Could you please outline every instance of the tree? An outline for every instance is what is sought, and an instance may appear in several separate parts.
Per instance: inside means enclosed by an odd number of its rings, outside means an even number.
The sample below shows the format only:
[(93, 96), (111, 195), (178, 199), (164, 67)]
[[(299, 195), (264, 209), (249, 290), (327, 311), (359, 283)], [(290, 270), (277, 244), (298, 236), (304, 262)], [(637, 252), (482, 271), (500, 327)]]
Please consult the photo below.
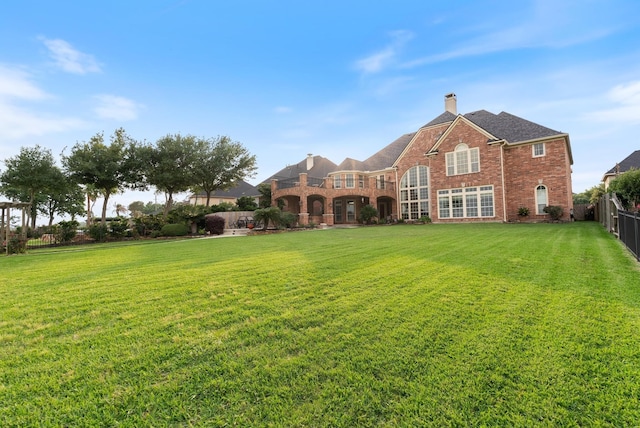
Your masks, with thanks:
[(194, 185), (194, 170), (196, 162), (205, 152), (205, 143), (189, 135), (183, 137), (179, 134), (173, 135), (169, 134), (159, 139), (154, 146), (145, 146), (141, 153), (141, 157), (146, 165), (145, 174), (147, 183), (153, 186), (158, 190), (167, 193), (167, 202), (165, 206), (164, 215), (166, 216), (173, 206), (173, 195), (187, 190)]
[(242, 196), (236, 200), (236, 204), (239, 210), (244, 211), (253, 211), (258, 208), (258, 206), (253, 197), (247, 196)]
[(266, 183), (262, 183), (257, 186), (257, 188), (260, 194), (259, 203), (260, 208), (267, 208), (271, 206), (271, 185)]
[(278, 207), (269, 207), (255, 210), (253, 217), (255, 221), (263, 224), (263, 230), (266, 231), (270, 222), (274, 224), (277, 227), (280, 223), (282, 212)]
[(127, 206), (128, 211), (130, 212), (133, 217), (136, 217), (142, 215), (145, 206), (143, 201), (134, 201)]
[(56, 185), (44, 194), (45, 201), (39, 205), (39, 212), (49, 218), (49, 226), (52, 226), (54, 218), (56, 214), (61, 216), (69, 214), (74, 222), (76, 217), (85, 213), (84, 206), (84, 199), (85, 195), (83, 189), (60, 170), (57, 171)]
[(633, 169), (633, 168), (619, 175), (610, 183), (609, 188), (610, 191), (615, 193), (620, 197), (621, 201), (627, 209), (636, 211), (640, 202), (640, 169)]
[(31, 227), (35, 228), (38, 209), (39, 205), (46, 201), (46, 195), (56, 187), (56, 180), (60, 178), (61, 173), (54, 160), (50, 151), (37, 145), (32, 148), (21, 148), (19, 154), (4, 161), (6, 169), (0, 176), (0, 191), (7, 196), (22, 202), (27, 202), (31, 204), (30, 211)]
[(209, 206), (212, 193), (217, 190), (227, 190), (237, 182), (253, 175), (256, 169), (256, 158), (247, 151), (239, 142), (235, 142), (226, 136), (220, 136), (214, 139), (206, 140), (200, 140), (204, 147), (204, 152), (196, 159), (194, 171), (194, 182), (190, 187), (193, 192), (203, 191), (207, 196), (205, 205)]
[(99, 133), (94, 136), (88, 142), (75, 144), (69, 156), (63, 156), (63, 162), (70, 176), (78, 182), (99, 192), (104, 199), (102, 209), (101, 222), (105, 226), (107, 209), (110, 196), (127, 188), (143, 188), (145, 184), (142, 179), (142, 173), (138, 156), (137, 142), (125, 133), (124, 129), (118, 128), (111, 137), (109, 146), (105, 144), (103, 134)]
[(115, 203), (114, 206), (114, 212), (115, 212), (117, 217), (119, 217), (123, 214), (124, 214), (128, 211), (126, 207), (123, 205), (119, 203)]

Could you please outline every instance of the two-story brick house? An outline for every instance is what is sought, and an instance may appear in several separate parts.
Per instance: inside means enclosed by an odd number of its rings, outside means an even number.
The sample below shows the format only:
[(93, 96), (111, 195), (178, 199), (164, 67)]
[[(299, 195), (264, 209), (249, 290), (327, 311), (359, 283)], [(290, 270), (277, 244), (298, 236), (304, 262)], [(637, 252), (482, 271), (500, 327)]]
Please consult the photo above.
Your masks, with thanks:
[[(434, 223), (461, 222), (545, 221), (549, 216), (542, 211), (545, 206), (556, 205), (563, 208), (563, 218), (568, 219), (572, 201), (571, 171), (572, 157), (568, 134), (556, 131), (504, 112), (497, 115), (484, 110), (457, 115), (455, 93), (445, 95), (445, 112), (414, 132), (402, 136), (364, 161), (345, 159), (339, 166), (320, 156), (310, 156), (296, 165), (287, 167), (270, 178), (273, 204), (280, 200), (284, 201), (286, 210), (298, 214), (300, 223), (325, 223), (329, 225), (356, 223), (362, 205), (372, 205), (378, 209), (381, 218), (415, 220), (427, 215)], [(528, 217), (518, 216), (521, 206), (529, 209)]]

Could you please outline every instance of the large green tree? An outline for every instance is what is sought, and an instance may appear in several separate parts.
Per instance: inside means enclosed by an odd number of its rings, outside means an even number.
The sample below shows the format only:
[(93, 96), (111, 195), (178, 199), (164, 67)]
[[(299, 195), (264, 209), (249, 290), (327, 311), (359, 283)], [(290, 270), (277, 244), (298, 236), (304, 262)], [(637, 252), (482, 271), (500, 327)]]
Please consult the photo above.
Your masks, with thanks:
[(640, 169), (631, 169), (617, 176), (609, 185), (609, 191), (616, 193), (621, 199), (626, 208), (632, 210), (636, 211), (640, 205)]
[(227, 190), (240, 180), (253, 176), (256, 169), (256, 158), (240, 143), (232, 140), (226, 136), (220, 136), (214, 139), (200, 140), (203, 150), (196, 160), (193, 175), (194, 181), (190, 187), (193, 192), (204, 192), (206, 196), (206, 205), (209, 206), (212, 193), (218, 190)]
[(39, 212), (48, 217), (50, 227), (53, 223), (54, 217), (57, 215), (63, 216), (69, 214), (74, 221), (77, 216), (85, 214), (84, 203), (85, 193), (79, 185), (58, 169), (56, 173), (57, 177), (54, 186), (48, 190), (44, 196), (44, 202), (39, 205)]
[(194, 168), (199, 157), (205, 153), (205, 144), (191, 135), (183, 136), (179, 134), (173, 135), (169, 134), (159, 139), (155, 145), (147, 145), (140, 150), (141, 156), (145, 165), (145, 174), (146, 182), (167, 195), (167, 201), (164, 212), (165, 217), (171, 209), (173, 204), (173, 196), (178, 193), (186, 191), (194, 184)]
[(26, 147), (21, 148), (19, 154), (4, 161), (6, 168), (0, 175), (0, 188), (2, 193), (11, 198), (31, 204), (30, 211), (30, 219), (31, 227), (35, 227), (38, 207), (47, 200), (47, 195), (55, 189), (62, 173), (56, 165), (51, 151), (38, 145), (30, 148)]
[(124, 129), (119, 128), (112, 134), (109, 144), (105, 143), (103, 132), (92, 137), (88, 142), (78, 143), (73, 147), (69, 156), (63, 156), (63, 164), (72, 178), (89, 189), (93, 188), (104, 198), (101, 219), (104, 225), (106, 221), (106, 216), (109, 199), (112, 194), (123, 191), (127, 188), (136, 188), (143, 187), (142, 174), (138, 152), (138, 143), (126, 133)]

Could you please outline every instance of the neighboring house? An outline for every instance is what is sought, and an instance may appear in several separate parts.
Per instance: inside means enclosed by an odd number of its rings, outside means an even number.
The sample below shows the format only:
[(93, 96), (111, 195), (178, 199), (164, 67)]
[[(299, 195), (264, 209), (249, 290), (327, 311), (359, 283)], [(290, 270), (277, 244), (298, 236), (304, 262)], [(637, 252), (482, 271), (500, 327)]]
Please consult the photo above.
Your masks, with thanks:
[[(427, 215), (435, 223), (456, 222), (478, 222), (543, 221), (549, 217), (542, 209), (548, 205), (562, 206), (563, 218), (568, 219), (572, 201), (571, 166), (573, 162), (568, 134), (556, 131), (504, 112), (498, 115), (482, 110), (462, 115), (456, 113), (456, 94), (447, 94), (445, 98), (445, 112), (414, 132), (402, 136), (364, 161), (346, 159), (338, 166), (323, 157), (309, 155), (306, 160), (282, 170), (270, 178), (273, 206), (280, 200), (285, 201), (285, 210), (298, 214), (300, 223), (325, 223), (329, 225), (357, 223), (360, 210), (364, 205), (373, 205), (384, 219), (414, 221)], [(518, 217), (519, 207), (528, 207), (529, 217)]]
[[(225, 203), (235, 204), (240, 197), (248, 196), (254, 198), (255, 202), (258, 203), (260, 195), (260, 193), (256, 187), (241, 180), (226, 191), (216, 191), (212, 193), (209, 203), (209, 206)], [(190, 195), (189, 200), (189, 204), (194, 205), (206, 205), (207, 200), (207, 196), (205, 192), (201, 192), (199, 193)]]
[(640, 150), (637, 150), (632, 153), (626, 158), (620, 162), (616, 164), (616, 166), (612, 168), (604, 174), (602, 181), (603, 181), (605, 186), (605, 190), (608, 188), (612, 180), (616, 178), (617, 175), (625, 172), (631, 169), (640, 169)]

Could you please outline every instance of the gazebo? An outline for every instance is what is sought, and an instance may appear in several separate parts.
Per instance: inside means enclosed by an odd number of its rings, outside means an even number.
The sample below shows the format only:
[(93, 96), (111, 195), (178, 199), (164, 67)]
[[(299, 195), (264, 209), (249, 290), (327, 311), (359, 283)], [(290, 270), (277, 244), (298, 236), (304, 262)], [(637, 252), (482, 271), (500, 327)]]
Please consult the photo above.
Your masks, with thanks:
[(24, 238), (26, 238), (26, 221), (27, 219), (25, 210), (30, 207), (30, 203), (22, 202), (0, 202), (0, 209), (1, 213), (0, 220), (0, 243), (5, 243), (5, 249), (7, 254), (9, 254), (9, 250), (8, 239), (10, 235), (10, 231), (11, 209), (21, 209), (21, 218), (22, 222), (21, 233)]

